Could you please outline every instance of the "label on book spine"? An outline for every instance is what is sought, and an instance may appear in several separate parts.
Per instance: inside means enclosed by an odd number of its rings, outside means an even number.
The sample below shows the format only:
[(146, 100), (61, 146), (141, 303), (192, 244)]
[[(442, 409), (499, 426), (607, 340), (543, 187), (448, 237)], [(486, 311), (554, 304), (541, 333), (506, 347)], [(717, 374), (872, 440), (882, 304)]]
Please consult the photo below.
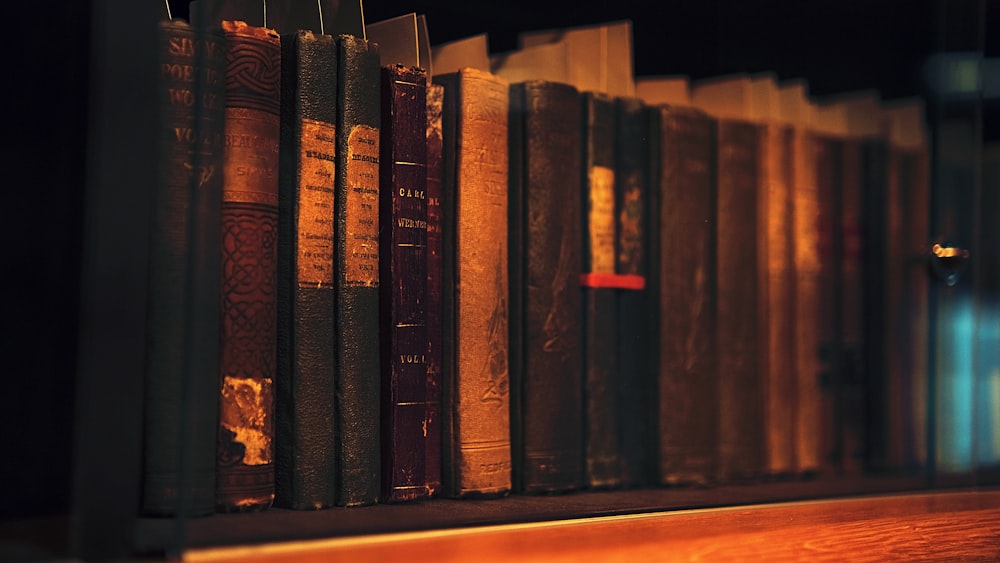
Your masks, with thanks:
[(348, 140), (346, 214), (346, 283), (351, 286), (377, 287), (379, 270), (378, 243), (379, 222), (378, 213), (379, 183), (379, 130), (366, 125), (358, 125), (351, 130)]
[(615, 273), (615, 266), (616, 220), (614, 202), (614, 187), (615, 179), (613, 170), (603, 166), (593, 166), (590, 170), (589, 209), (589, 235), (591, 272), (598, 273)]
[(273, 411), (273, 399), (272, 382), (270, 378), (259, 379), (224, 376), (222, 390), (223, 401), (220, 416), (220, 424), (232, 434), (232, 443), (239, 444), (243, 448), (241, 463), (252, 466), (269, 464), (273, 461), (271, 436), (273, 436), (273, 420), (270, 415)]
[(257, 110), (244, 108), (226, 108), (226, 132), (224, 138), (224, 148), (226, 152), (224, 173), (225, 181), (223, 196), (224, 201), (229, 202), (256, 203), (271, 206), (278, 206), (277, 180), (278, 166), (278, 144), (274, 138), (274, 131), (278, 131), (278, 115)]
[(335, 126), (325, 122), (307, 119), (301, 119), (301, 145), (299, 187), (298, 246), (298, 284), (303, 287), (332, 288), (334, 277), (334, 182), (336, 166), (335, 159)]

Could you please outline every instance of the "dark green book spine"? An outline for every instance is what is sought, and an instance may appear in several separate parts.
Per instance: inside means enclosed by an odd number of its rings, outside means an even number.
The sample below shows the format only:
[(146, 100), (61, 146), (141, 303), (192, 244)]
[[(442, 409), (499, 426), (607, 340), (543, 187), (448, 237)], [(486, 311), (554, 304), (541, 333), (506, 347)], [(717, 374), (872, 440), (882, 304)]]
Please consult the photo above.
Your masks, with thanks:
[(159, 109), (163, 126), (159, 150), (161, 167), (154, 188), (150, 238), (148, 323), (145, 363), (145, 408), (142, 513), (161, 515), (210, 513), (214, 510), (215, 468), (215, 431), (218, 415), (220, 232), (225, 81), (225, 40), (221, 33), (197, 31), (181, 21), (162, 22), (158, 29), (159, 55)]
[(617, 235), (615, 157), (615, 101), (607, 95), (587, 92), (583, 94), (583, 137), (581, 198), (582, 236), (582, 271), (584, 275), (582, 319), (583, 323), (586, 483), (591, 488), (615, 487), (621, 483), (616, 388), (620, 375), (618, 368), (617, 295), (613, 276), (616, 271), (616, 249)]
[(650, 200), (652, 111), (638, 98), (618, 98), (616, 102), (615, 163), (617, 221), (616, 274), (641, 278), (641, 286), (619, 289), (616, 325), (618, 376), (614, 383), (618, 396), (617, 416), (623, 485), (640, 486), (650, 482), (652, 455), (651, 409), (655, 388), (653, 379), (651, 338), (654, 330), (652, 323), (656, 316), (648, 314), (653, 304), (649, 299), (651, 288), (649, 277), (650, 252)]
[(377, 45), (351, 35), (342, 35), (338, 37), (337, 162), (335, 197), (335, 330), (333, 345), (337, 355), (337, 406), (335, 412), (336, 454), (339, 465), (337, 504), (348, 506), (371, 504), (378, 500), (380, 485), (380, 405), (379, 272), (378, 238), (379, 227), (380, 85), (380, 61)]
[(511, 365), (511, 396), (518, 396), (512, 403), (511, 419), (515, 482), (523, 492), (557, 492), (581, 488), (585, 483), (583, 432), (582, 302), (580, 289), (582, 228), (579, 206), (568, 203), (578, 201), (582, 167), (581, 95), (574, 87), (540, 80), (511, 85), (511, 130), (521, 134), (513, 142), (510, 190), (520, 192), (511, 196), (512, 224), (520, 231), (511, 235), (511, 252), (519, 262), (516, 272), (511, 269), (512, 307), (511, 320), (521, 325), (511, 330), (511, 342), (524, 348), (511, 356), (520, 363)]
[(295, 509), (317, 509), (333, 506), (335, 499), (336, 467), (334, 425), (336, 372), (333, 342), (334, 324), (334, 230), (333, 223), (336, 140), (337, 49), (333, 37), (302, 31), (282, 37), (282, 88), (278, 243), (278, 368), (276, 386), (275, 505)]

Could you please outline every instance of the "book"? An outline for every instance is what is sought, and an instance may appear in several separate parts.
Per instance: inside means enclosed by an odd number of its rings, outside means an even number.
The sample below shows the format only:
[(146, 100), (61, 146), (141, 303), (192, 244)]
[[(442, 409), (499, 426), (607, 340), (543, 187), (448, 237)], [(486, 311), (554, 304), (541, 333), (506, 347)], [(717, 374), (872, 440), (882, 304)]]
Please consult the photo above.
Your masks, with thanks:
[(618, 360), (616, 255), (617, 233), (615, 158), (615, 112), (614, 99), (606, 94), (585, 91), (582, 95), (583, 166), (579, 200), (582, 208), (582, 310), (585, 420), (584, 436), (587, 486), (594, 488), (614, 487), (621, 483), (619, 449), (617, 384), (620, 379)]
[[(566, 28), (524, 31), (518, 35), (519, 50), (525, 51), (546, 45), (564, 44), (566, 52), (568, 75), (564, 81), (574, 86), (581, 92), (589, 91), (606, 93), (612, 96), (634, 96), (632, 24), (628, 19), (592, 25), (588, 25)], [(554, 76), (548, 80), (559, 81)]]
[(142, 513), (157, 515), (208, 514), (215, 510), (215, 458), (218, 399), (221, 243), (219, 226), (222, 200), (226, 46), (221, 30), (197, 30), (181, 20), (163, 21), (157, 27), (158, 69), (158, 106), (161, 128), (157, 150), (161, 167), (153, 187), (153, 203), (149, 239), (147, 334), (145, 349)]
[(431, 495), (437, 494), (442, 488), (442, 387), (443, 338), (442, 300), (443, 252), (443, 219), (441, 206), (443, 173), (443, 116), (444, 86), (428, 82), (426, 95), (427, 101), (427, 129), (426, 133), (427, 151), (426, 195), (427, 203), (427, 276), (426, 289), (428, 349), (426, 360), (427, 372), (427, 391), (425, 473), (428, 490)]
[(379, 231), (379, 314), (381, 353), (381, 435), (382, 491), (380, 499), (385, 502), (407, 501), (429, 495), (425, 476), (427, 392), (427, 213), (426, 187), (427, 131), (426, 71), (418, 67), (390, 64), (382, 67), (381, 101), (379, 224), (383, 226)]
[(626, 486), (641, 486), (650, 483), (652, 472), (653, 433), (651, 429), (655, 393), (654, 368), (655, 349), (652, 337), (656, 332), (656, 315), (648, 314), (656, 304), (652, 301), (650, 240), (655, 232), (650, 214), (654, 207), (651, 195), (653, 178), (652, 159), (654, 125), (653, 112), (641, 99), (629, 97), (618, 97), (615, 101), (616, 126), (615, 135), (615, 162), (617, 225), (615, 272), (633, 282), (630, 287), (618, 289), (618, 306), (616, 326), (618, 374), (617, 389), (618, 436), (622, 483)]
[(334, 423), (336, 379), (335, 351), (332, 345), (334, 333), (334, 180), (336, 173), (336, 138), (337, 48), (333, 37), (305, 31), (282, 35), (282, 60), (278, 235), (277, 338), (278, 357), (275, 402), (275, 506), (297, 509), (319, 509), (335, 505), (336, 469)]
[(927, 462), (925, 421), (927, 416), (926, 388), (927, 384), (929, 319), (928, 314), (929, 279), (925, 261), (929, 233), (930, 177), (930, 158), (923, 103), (918, 99), (903, 99), (882, 105), (889, 119), (890, 137), (887, 192), (887, 257), (885, 270), (887, 290), (887, 318), (886, 414), (886, 469), (907, 472), (919, 471)]
[(483, 70), (467, 68), (433, 78), (443, 88), (442, 129), (441, 241), (442, 395), (442, 492), (450, 497), (504, 495), (511, 489), (511, 397), (509, 353), (510, 297), (508, 234), (508, 83)]
[(347, 506), (371, 504), (377, 502), (381, 484), (380, 413), (374, 406), (380, 404), (379, 269), (379, 205), (380, 183), (379, 172), (381, 111), (380, 60), (377, 46), (356, 35), (340, 35), (337, 39), (338, 46), (337, 137), (337, 165), (335, 187), (335, 231), (340, 234), (335, 241), (335, 331), (333, 345), (337, 353), (337, 403), (335, 411), (335, 433), (338, 438), (336, 453), (339, 465), (337, 504)]
[(274, 494), (274, 379), (276, 374), (278, 171), (281, 63), (280, 39), (276, 31), (227, 20), (222, 23), (228, 43), (227, 62), (223, 201), (222, 206), (222, 299), (221, 364), (217, 490), (217, 509), (224, 512), (258, 510), (271, 506)]
[(791, 126), (790, 161), (792, 167), (791, 178), (791, 228), (793, 283), (792, 290), (794, 339), (791, 346), (794, 358), (795, 419), (793, 423), (795, 472), (800, 475), (813, 475), (821, 469), (820, 450), (821, 396), (819, 376), (822, 367), (817, 353), (819, 349), (821, 328), (818, 323), (818, 304), (822, 302), (820, 290), (820, 216), (813, 128), (812, 105), (808, 97), (807, 84), (803, 81), (788, 81), (779, 85), (780, 119)]
[(718, 476), (723, 482), (759, 478), (767, 469), (767, 443), (768, 311), (765, 305), (767, 286), (765, 219), (766, 200), (762, 172), (762, 129), (747, 112), (744, 99), (747, 76), (717, 78), (699, 83), (692, 89), (692, 102), (717, 117), (717, 274), (717, 342), (720, 414)]
[(718, 472), (721, 407), (719, 361), (717, 347), (717, 260), (718, 216), (716, 186), (717, 167), (716, 120), (705, 112), (691, 106), (654, 106), (653, 150), (654, 180), (651, 190), (651, 299), (657, 325), (653, 333), (653, 345), (657, 350), (655, 369), (656, 396), (653, 415), (655, 479), (662, 484), (705, 484), (715, 481)]
[(542, 81), (530, 81), (511, 84), (510, 121), (510, 205), (511, 415), (514, 488), (521, 492), (557, 492), (578, 489), (585, 484), (583, 448), (582, 343), (581, 295), (579, 290), (581, 267), (581, 206), (566, 203), (578, 201), (582, 165), (581, 96), (571, 85)]

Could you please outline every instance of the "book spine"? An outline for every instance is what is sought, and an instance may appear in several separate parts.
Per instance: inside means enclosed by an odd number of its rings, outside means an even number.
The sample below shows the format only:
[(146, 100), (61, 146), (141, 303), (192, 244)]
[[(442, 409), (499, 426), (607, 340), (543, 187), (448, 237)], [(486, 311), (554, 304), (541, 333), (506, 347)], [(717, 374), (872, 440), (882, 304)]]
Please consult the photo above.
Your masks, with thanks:
[(762, 281), (760, 210), (759, 125), (737, 120), (719, 119), (717, 158), (718, 177), (717, 186), (718, 229), (717, 236), (717, 336), (720, 422), (719, 435), (719, 479), (729, 481), (757, 478), (764, 472), (766, 460), (764, 389), (765, 343), (760, 324), (766, 321), (766, 313), (761, 305)]
[[(586, 485), (595, 488), (615, 487), (621, 483), (615, 384), (619, 379), (616, 329), (617, 289), (592, 282), (582, 288), (583, 309), (582, 314), (583, 327)], [(617, 227), (616, 220), (615, 125), (614, 101), (609, 96), (588, 92), (582, 95), (583, 140), (581, 200), (582, 225), (582, 270), (584, 274), (615, 274)]]
[(765, 351), (766, 361), (764, 376), (767, 470), (771, 476), (789, 476), (795, 471), (794, 427), (796, 399), (796, 380), (794, 370), (794, 347), (788, 345), (796, 339), (793, 330), (794, 311), (791, 192), (792, 180), (791, 147), (793, 130), (790, 126), (773, 123), (766, 123), (761, 126), (761, 177), (760, 224), (766, 277), (762, 291), (762, 305), (766, 313)]
[(843, 230), (841, 220), (843, 202), (841, 196), (844, 173), (842, 164), (843, 140), (832, 136), (816, 135), (814, 139), (817, 201), (818, 205), (817, 244), (819, 263), (817, 293), (820, 298), (815, 301), (812, 321), (817, 331), (818, 346), (815, 352), (821, 365), (817, 377), (820, 388), (820, 453), (821, 471), (828, 473), (840, 469), (842, 454), (841, 424), (842, 410), (839, 406), (843, 355), (843, 318), (841, 314), (844, 303), (842, 284)]
[(163, 22), (158, 26), (159, 68), (159, 109), (162, 126), (159, 159), (161, 166), (155, 186), (153, 213), (151, 218), (147, 347), (145, 357), (145, 408), (142, 513), (157, 515), (212, 513), (215, 505), (215, 433), (211, 431), (218, 423), (220, 233), (222, 190), (222, 149), (225, 102), (225, 39), (220, 32), (196, 31), (182, 21)]
[(718, 473), (720, 420), (721, 416), (719, 358), (722, 349), (717, 347), (717, 305), (718, 295), (717, 268), (719, 213), (717, 206), (717, 122), (706, 114), (693, 109), (660, 107), (656, 110), (659, 121), (657, 135), (658, 184), (654, 184), (660, 198), (658, 209), (658, 254), (653, 257), (658, 279), (656, 301), (659, 322), (657, 345), (660, 351), (658, 368), (657, 457), (658, 480), (665, 484), (707, 483), (716, 479)]
[(442, 441), (444, 493), (454, 497), (504, 494), (511, 489), (511, 450), (510, 423), (508, 269), (508, 83), (488, 73), (469, 69), (435, 78), (444, 87), (443, 122), (442, 249), (443, 257), (442, 290), (443, 345), (442, 382), (444, 416)]
[(379, 223), (385, 227), (380, 230), (379, 251), (380, 280), (379, 296), (381, 363), (382, 501), (399, 502), (429, 496), (424, 471), (426, 455), (427, 370), (426, 365), (427, 344), (426, 299), (427, 280), (426, 123), (427, 117), (426, 72), (419, 68), (391, 65), (382, 68), (382, 122), (380, 146), (381, 177), (380, 181)]
[(222, 332), (221, 389), (216, 508), (221, 511), (259, 510), (271, 506), (274, 494), (274, 380), (276, 369), (278, 162), (280, 103), (280, 39), (274, 31), (237, 22), (222, 22), (228, 40), (222, 228)]
[(843, 140), (842, 165), (843, 169), (841, 231), (842, 236), (841, 249), (841, 287), (843, 294), (843, 306), (840, 310), (842, 331), (841, 340), (842, 368), (838, 378), (838, 405), (840, 426), (841, 470), (858, 473), (863, 468), (866, 446), (866, 433), (865, 389), (866, 383), (865, 360), (866, 348), (864, 329), (864, 267), (862, 253), (864, 242), (864, 191), (865, 187), (864, 168), (864, 145), (860, 138), (848, 137)]
[(336, 139), (336, 46), (332, 37), (301, 31), (282, 37), (281, 147), (279, 176), (277, 373), (275, 405), (275, 505), (295, 509), (317, 509), (333, 506), (335, 498), (336, 459), (334, 453), (335, 356), (333, 347), (334, 311), (333, 217)]
[(618, 427), (623, 485), (640, 486), (649, 483), (651, 456), (651, 403), (655, 390), (652, 374), (651, 339), (653, 329), (648, 312), (651, 305), (649, 280), (650, 194), (651, 167), (650, 158), (652, 125), (650, 111), (641, 100), (634, 98), (618, 98), (615, 103), (616, 119), (616, 198), (617, 216), (616, 273), (643, 278), (643, 289), (621, 289), (618, 294), (617, 337), (618, 380), (615, 384), (618, 396)]
[(333, 345), (337, 353), (337, 406), (335, 414), (336, 451), (339, 465), (337, 504), (347, 506), (372, 504), (377, 501), (381, 484), (380, 435), (379, 409), (372, 406), (380, 404), (379, 275), (378, 237), (379, 232), (380, 80), (380, 61), (377, 45), (351, 35), (338, 36), (337, 163), (335, 190), (335, 332)]
[(427, 430), (425, 460), (425, 476), (429, 494), (435, 495), (442, 489), (442, 382), (442, 274), (443, 258), (442, 235), (443, 217), (441, 212), (442, 186), (443, 117), (444, 89), (443, 85), (431, 83), (427, 84), (427, 129), (426, 133), (427, 171), (426, 177), (427, 193), (427, 331), (428, 337), (427, 372), (426, 423)]
[(796, 472), (804, 475), (817, 473), (821, 467), (820, 438), (822, 402), (819, 375), (822, 367), (818, 355), (821, 330), (817, 321), (818, 304), (820, 300), (821, 259), (819, 250), (820, 232), (820, 213), (816, 161), (815, 140), (811, 131), (802, 127), (796, 127), (793, 132), (792, 151), (793, 175), (792, 200), (793, 261), (794, 277), (794, 338), (793, 343), (795, 358), (795, 450)]
[(523, 309), (516, 314), (523, 326), (517, 328), (523, 349), (520, 365), (512, 369), (512, 392), (518, 394), (517, 411), (512, 411), (512, 422), (518, 426), (512, 434), (519, 457), (514, 476), (523, 492), (556, 492), (580, 488), (584, 484), (583, 431), (582, 307), (580, 289), (582, 227), (579, 206), (566, 204), (577, 200), (581, 178), (581, 98), (576, 88), (560, 83), (533, 81), (512, 85), (512, 121), (520, 121), (517, 170), (524, 177), (511, 182), (511, 189), (520, 189), (518, 227), (524, 231), (518, 234), (524, 258), (518, 300)]

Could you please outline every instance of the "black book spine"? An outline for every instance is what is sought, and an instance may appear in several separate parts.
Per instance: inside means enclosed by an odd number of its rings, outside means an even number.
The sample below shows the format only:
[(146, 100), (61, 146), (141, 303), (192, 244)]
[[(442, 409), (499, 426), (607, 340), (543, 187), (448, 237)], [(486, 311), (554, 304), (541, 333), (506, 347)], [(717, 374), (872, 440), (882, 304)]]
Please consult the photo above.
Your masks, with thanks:
[(512, 222), (520, 231), (511, 235), (512, 251), (520, 262), (517, 272), (512, 271), (512, 306), (522, 307), (510, 316), (522, 325), (512, 329), (511, 341), (524, 347), (514, 355), (521, 364), (511, 366), (511, 394), (517, 396), (511, 415), (515, 481), (524, 492), (552, 492), (572, 490), (584, 486), (582, 333), (580, 280), (581, 266), (580, 242), (582, 234), (579, 206), (568, 204), (578, 200), (581, 177), (581, 96), (574, 87), (550, 82), (535, 81), (511, 85), (511, 122), (519, 136), (513, 139), (515, 164), (510, 171), (520, 176), (510, 182), (510, 190), (521, 192), (511, 197)]
[(334, 330), (334, 181), (336, 170), (336, 73), (337, 49), (333, 37), (301, 31), (282, 37), (282, 86), (278, 248), (278, 368), (276, 386), (275, 505), (295, 509), (317, 509), (333, 506), (335, 499), (336, 465), (333, 417), (335, 410), (335, 353), (332, 345)]
[(335, 331), (333, 344), (337, 354), (337, 407), (335, 413), (336, 450), (339, 466), (337, 504), (348, 506), (371, 504), (378, 500), (380, 485), (380, 405), (379, 274), (378, 238), (379, 228), (380, 84), (380, 61), (377, 46), (355, 36), (341, 35), (338, 39), (338, 57), (337, 174), (335, 186)]
[(649, 483), (652, 457), (651, 404), (655, 391), (652, 371), (651, 320), (657, 316), (647, 314), (651, 307), (649, 278), (650, 218), (651, 143), (652, 123), (650, 110), (641, 100), (634, 98), (618, 98), (615, 103), (616, 119), (615, 145), (617, 228), (616, 257), (616, 274), (641, 277), (641, 285), (619, 290), (616, 329), (617, 340), (618, 376), (615, 386), (618, 393), (618, 424), (620, 455), (623, 484), (627, 486), (640, 486)]
[(615, 108), (613, 99), (606, 95), (589, 92), (583, 94), (583, 132), (581, 208), (582, 226), (582, 270), (584, 274), (583, 298), (585, 435), (586, 479), (587, 485), (594, 488), (613, 487), (621, 483), (616, 387), (619, 378), (617, 346), (617, 290), (612, 283), (602, 283), (616, 272), (616, 244), (617, 236), (615, 156)]

